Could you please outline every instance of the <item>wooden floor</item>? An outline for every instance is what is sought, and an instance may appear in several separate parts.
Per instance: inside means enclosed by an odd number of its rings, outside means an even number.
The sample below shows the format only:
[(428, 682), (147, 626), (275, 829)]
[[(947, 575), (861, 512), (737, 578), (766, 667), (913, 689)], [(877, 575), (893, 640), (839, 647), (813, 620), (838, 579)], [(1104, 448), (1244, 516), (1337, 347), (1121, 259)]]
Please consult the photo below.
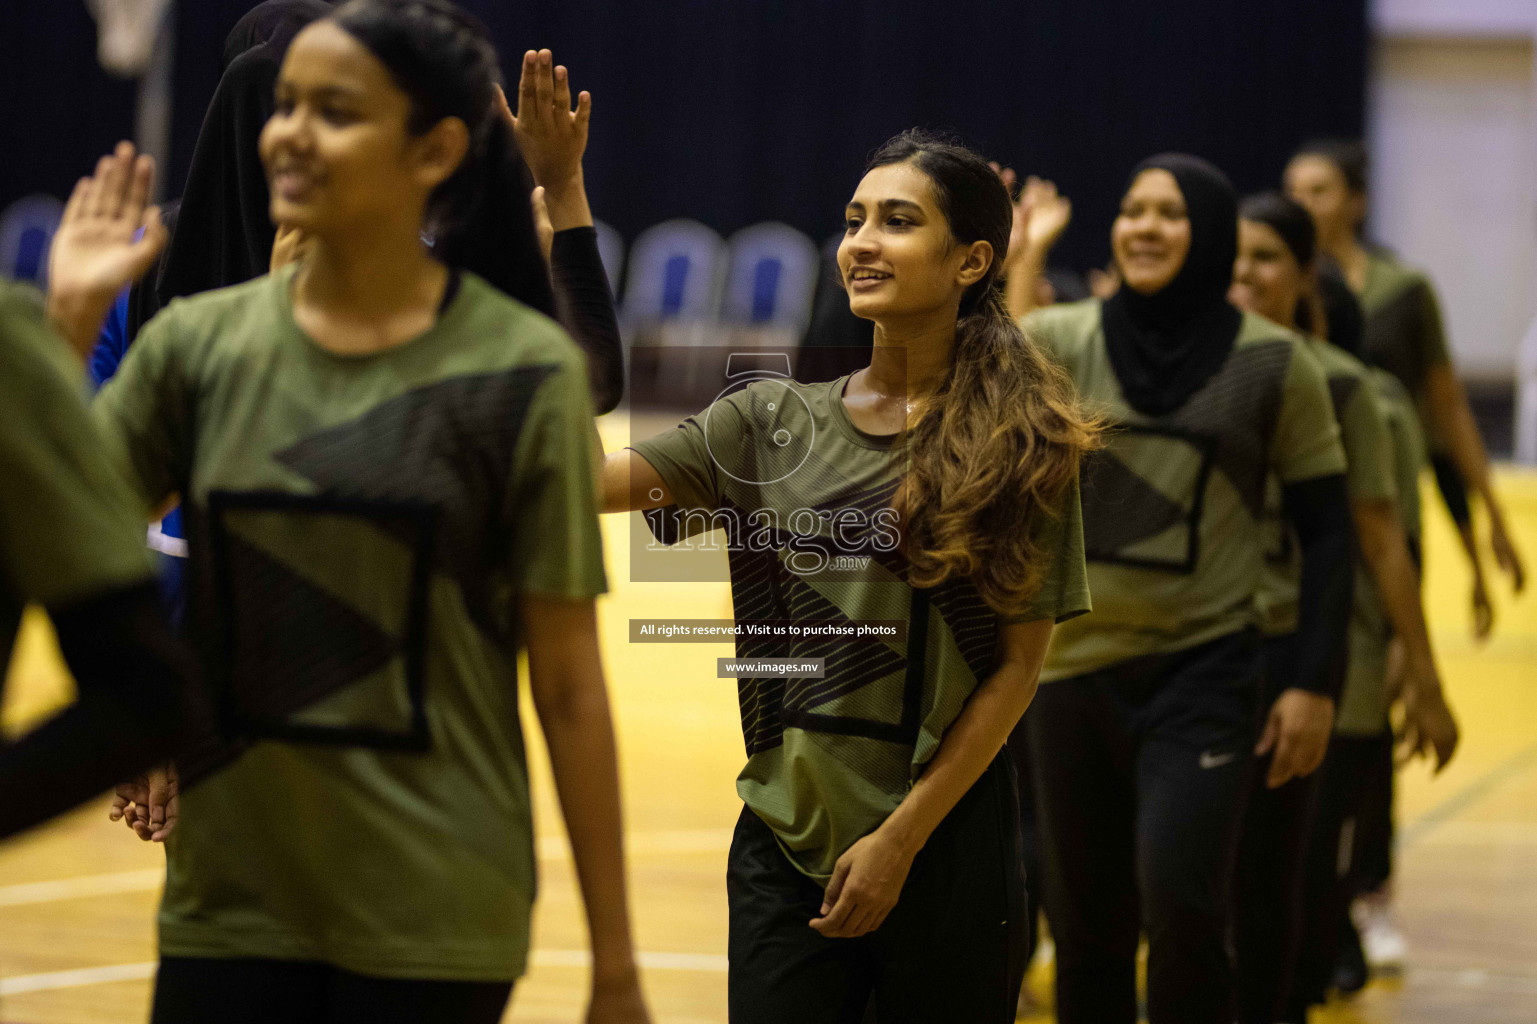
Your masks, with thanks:
[[(1507, 1024), (1537, 1021), (1537, 597), (1514, 603), (1501, 586), (1498, 634), (1483, 648), (1467, 639), (1466, 578), (1438, 502), (1430, 517), (1428, 599), (1438, 651), (1463, 728), (1464, 746), (1455, 764), (1434, 781), (1422, 766), (1404, 773), (1400, 806), (1399, 915), (1412, 947), (1410, 972), (1394, 986), (1374, 985), (1356, 1001), (1315, 1016), (1312, 1024)], [(714, 659), (731, 651), (714, 645), (629, 645), (626, 632), (630, 616), (730, 617), (725, 585), (628, 583), (628, 526), (622, 518), (605, 521), (612, 594), (601, 603), (606, 658), (621, 743), (637, 930), (648, 991), (658, 1024), (722, 1024), (726, 1018), (724, 856), (738, 808), (732, 784), (742, 758), (734, 685), (715, 678)], [(89, 1024), (145, 1020), (154, 954), (153, 916), (164, 858), (105, 819), (105, 799), (0, 847), (0, 1020), (10, 1024)], [(537, 774), (542, 878), (533, 969), (518, 987), (508, 1022), (579, 1021), (585, 985), (584, 937), (568, 853), (560, 833), (543, 752), (535, 737), (530, 744)], [(14, 731), (69, 698), (44, 620), (32, 618), (11, 670), (2, 719)], [(1499, 477), (1528, 557), (1537, 561), (1537, 475), (1506, 471)], [(1049, 965), (1036, 965), (1030, 985), (1049, 1001)], [(604, 432), (611, 446), (624, 443), (623, 424), (609, 417)]]

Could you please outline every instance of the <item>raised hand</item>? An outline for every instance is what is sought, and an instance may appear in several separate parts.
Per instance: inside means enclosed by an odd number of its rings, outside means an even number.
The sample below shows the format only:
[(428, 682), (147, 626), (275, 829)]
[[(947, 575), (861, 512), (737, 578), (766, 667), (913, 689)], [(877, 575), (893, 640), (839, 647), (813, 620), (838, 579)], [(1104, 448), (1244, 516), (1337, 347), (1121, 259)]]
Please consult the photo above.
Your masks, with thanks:
[(531, 197), (531, 205), (536, 233), (540, 247), (546, 262), (550, 261), (552, 254), (554, 230), (546, 198), (546, 189), (542, 186), (537, 186), (533, 191)]
[(1070, 223), (1072, 215), (1071, 201), (1059, 193), (1054, 182), (1032, 176), (1027, 179), (1018, 202), (1029, 206), (1028, 244), (1031, 249), (1044, 254), (1054, 246)]
[[(80, 179), (73, 190), (52, 243), (49, 259), (49, 317), (82, 356), (94, 343), (105, 316), (122, 289), (145, 274), (168, 240), (158, 208), (147, 204), (155, 168), (152, 157), (136, 155), (132, 143), (120, 142), (113, 154), (101, 158), (92, 176)], [(142, 226), (143, 236), (135, 238)]]
[(1012, 168), (1004, 167), (991, 160), (990, 165), (1005, 187), (1013, 203), (1013, 215), (1009, 243), (1000, 268), (1001, 275), (1006, 278), (1012, 269), (1019, 264), (1028, 246), (1032, 209), (1018, 185), (1018, 176)]
[(557, 194), (581, 177), (581, 159), (587, 146), (592, 97), (585, 90), (578, 95), (576, 110), (572, 110), (568, 70), (564, 66), (554, 66), (551, 50), (525, 52), (518, 90), (518, 105), (516, 115), (509, 109), (505, 93), (500, 100), (502, 113), (512, 129), (524, 158), (531, 170), (536, 183)]
[(274, 274), (289, 264), (302, 260), (308, 248), (309, 238), (301, 229), (278, 224), (269, 263), (269, 271)]

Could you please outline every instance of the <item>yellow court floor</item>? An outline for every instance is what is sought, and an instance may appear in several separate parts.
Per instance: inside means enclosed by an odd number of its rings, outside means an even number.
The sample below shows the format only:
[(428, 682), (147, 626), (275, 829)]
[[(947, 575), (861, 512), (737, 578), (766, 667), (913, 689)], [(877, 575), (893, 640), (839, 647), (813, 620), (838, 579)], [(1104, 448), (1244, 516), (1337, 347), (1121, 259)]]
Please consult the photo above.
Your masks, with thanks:
[[(1354, 1002), (1315, 1016), (1313, 1024), (1511, 1024), (1537, 1021), (1537, 675), (1537, 597), (1514, 602), (1500, 580), (1497, 635), (1482, 647), (1470, 641), (1466, 574), (1443, 511), (1428, 495), (1428, 602), (1438, 652), (1463, 729), (1464, 744), (1453, 766), (1433, 780), (1421, 764), (1403, 772), (1399, 807), (1402, 846), (1397, 875), (1399, 917), (1411, 944), (1411, 967), (1394, 985), (1375, 984)], [(738, 805), (733, 782), (743, 756), (734, 683), (716, 679), (715, 658), (732, 653), (726, 645), (628, 643), (630, 617), (730, 618), (726, 585), (633, 583), (628, 578), (629, 521), (605, 520), (612, 593), (600, 602), (605, 655), (620, 739), (636, 926), (646, 983), (658, 1024), (723, 1024), (726, 1019), (725, 856)], [(106, 798), (0, 846), (0, 1020), (9, 1024), (89, 1024), (145, 1020), (155, 952), (153, 918), (163, 867), (162, 852), (106, 821)], [(574, 879), (537, 730), (530, 729), (536, 775), (542, 877), (533, 969), (519, 985), (507, 1020), (525, 1024), (579, 1021), (585, 986), (584, 935)], [(42, 616), (33, 615), (10, 670), (2, 719), (13, 732), (68, 700), (69, 688)], [(1526, 553), (1537, 563), (1537, 474), (1506, 470), (1498, 478)], [(607, 416), (602, 428), (610, 447), (625, 444), (624, 420)], [(1035, 966), (1031, 987), (1049, 1003), (1050, 965)]]

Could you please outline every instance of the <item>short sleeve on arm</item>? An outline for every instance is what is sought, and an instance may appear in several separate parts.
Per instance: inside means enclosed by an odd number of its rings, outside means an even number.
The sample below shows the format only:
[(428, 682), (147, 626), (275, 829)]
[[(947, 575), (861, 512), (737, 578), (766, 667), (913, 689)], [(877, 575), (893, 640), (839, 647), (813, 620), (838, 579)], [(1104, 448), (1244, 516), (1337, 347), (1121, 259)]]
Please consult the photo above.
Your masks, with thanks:
[(1324, 370), (1316, 359), (1303, 351), (1300, 340), (1293, 351), (1284, 380), (1275, 429), (1271, 443), (1271, 467), (1283, 485), (1320, 477), (1342, 474), (1346, 471), (1346, 460)]
[(0, 572), (21, 599), (57, 607), (113, 589), (150, 582), (153, 570), (144, 544), (145, 524), (124, 484), (103, 455), (83, 399), (81, 374), (63, 354), (63, 342), (47, 331), (40, 319), (0, 290), (0, 407), (6, 410), (6, 425), (0, 436)]
[(509, 567), (513, 588), (519, 592), (575, 599), (596, 597), (607, 589), (598, 519), (597, 492), (597, 460), (591, 401), (584, 367), (575, 349), (539, 385), (518, 439), (514, 473), (505, 516), (510, 533)]
[(191, 394), (177, 348), (177, 304), (155, 317), (143, 330), (95, 399), (92, 410), (106, 456), (132, 486), (145, 509), (156, 509), (171, 495), (179, 491), (187, 474), (190, 456)]
[(1059, 362), (1063, 359), (1065, 335), (1082, 332), (1088, 325), (1086, 315), (1089, 311), (1078, 309), (1083, 304), (1075, 303), (1070, 306), (1054, 305), (1034, 309), (1020, 319), (1019, 324), (1027, 339), (1051, 360)]
[(1428, 369), (1448, 364), (1451, 360), (1445, 333), (1444, 322), (1438, 298), (1429, 280), (1421, 280), (1417, 287), (1418, 297), (1418, 327), (1416, 341), (1419, 351), (1417, 355), (1423, 366)]
[(1025, 612), (1002, 617), (1005, 623), (1010, 624), (1048, 619), (1059, 623), (1092, 610), (1084, 548), (1079, 482), (1076, 478), (1059, 508), (1059, 514), (1044, 519), (1037, 529), (1037, 538), (1046, 562), (1038, 591)]
[(1398, 491), (1393, 453), (1394, 448), (1387, 419), (1371, 379), (1363, 374), (1354, 393), (1340, 411), (1340, 428), (1347, 459), (1347, 487), (1352, 500), (1396, 500)]
[(748, 419), (741, 408), (747, 394), (744, 390), (718, 400), (701, 412), (686, 419), (675, 428), (631, 446), (662, 478), (680, 509), (715, 509), (721, 506), (724, 489), (730, 477), (723, 466), (750, 463), (753, 438)]

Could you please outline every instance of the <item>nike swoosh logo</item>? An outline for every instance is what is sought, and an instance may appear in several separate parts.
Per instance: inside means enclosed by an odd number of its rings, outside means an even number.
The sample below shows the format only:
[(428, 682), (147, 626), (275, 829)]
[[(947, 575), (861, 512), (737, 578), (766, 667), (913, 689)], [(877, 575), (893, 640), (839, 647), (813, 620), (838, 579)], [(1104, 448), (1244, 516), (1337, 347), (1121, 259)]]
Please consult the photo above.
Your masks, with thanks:
[(1202, 769), (1213, 769), (1231, 763), (1237, 755), (1231, 752), (1218, 754), (1207, 751), (1200, 755), (1199, 764)]

